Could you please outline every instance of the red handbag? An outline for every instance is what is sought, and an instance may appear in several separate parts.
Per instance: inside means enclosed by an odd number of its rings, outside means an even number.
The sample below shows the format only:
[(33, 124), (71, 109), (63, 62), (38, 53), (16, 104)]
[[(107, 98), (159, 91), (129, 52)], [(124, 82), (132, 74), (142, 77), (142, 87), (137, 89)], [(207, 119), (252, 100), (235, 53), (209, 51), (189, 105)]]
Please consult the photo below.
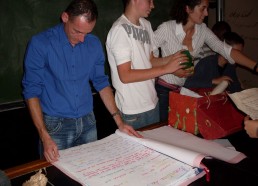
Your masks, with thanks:
[(204, 96), (200, 98), (196, 98), (188, 96), (173, 92), (170, 92), (169, 97), (169, 114), (168, 123), (175, 128), (191, 133), (196, 135), (200, 133), (205, 139), (214, 139), (221, 138), (241, 130), (243, 129), (242, 123), (244, 118), (244, 114), (237, 109), (231, 101), (225, 92), (220, 94), (214, 95), (209, 95), (209, 91), (202, 89), (196, 92)]

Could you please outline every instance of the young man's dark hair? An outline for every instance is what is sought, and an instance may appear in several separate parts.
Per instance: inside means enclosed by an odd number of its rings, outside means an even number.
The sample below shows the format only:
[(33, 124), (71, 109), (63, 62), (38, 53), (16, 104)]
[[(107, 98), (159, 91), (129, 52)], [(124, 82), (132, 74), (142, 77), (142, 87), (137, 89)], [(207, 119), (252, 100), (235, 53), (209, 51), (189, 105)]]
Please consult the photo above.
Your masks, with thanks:
[(222, 41), (224, 40), (224, 34), (227, 32), (231, 32), (231, 28), (229, 24), (227, 22), (223, 21), (218, 21), (220, 22), (215, 23), (213, 27), (212, 28), (213, 33)]
[(124, 8), (124, 12), (125, 10), (125, 9), (128, 4), (130, 0), (122, 0)]
[(236, 44), (240, 44), (244, 46), (245, 43), (243, 38), (238, 34), (234, 32), (226, 32), (223, 36), (226, 43), (232, 46), (232, 45)]

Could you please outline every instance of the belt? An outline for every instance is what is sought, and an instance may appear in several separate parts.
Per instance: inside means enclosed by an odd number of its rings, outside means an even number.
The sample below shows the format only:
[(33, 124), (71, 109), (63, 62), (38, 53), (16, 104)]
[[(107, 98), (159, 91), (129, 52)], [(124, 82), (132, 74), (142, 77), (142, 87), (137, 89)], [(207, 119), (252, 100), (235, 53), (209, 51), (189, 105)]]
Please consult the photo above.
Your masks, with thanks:
[(178, 91), (178, 93), (181, 89), (181, 86), (180, 86), (173, 84), (167, 83), (167, 82), (160, 78), (156, 78), (156, 83), (173, 91)]

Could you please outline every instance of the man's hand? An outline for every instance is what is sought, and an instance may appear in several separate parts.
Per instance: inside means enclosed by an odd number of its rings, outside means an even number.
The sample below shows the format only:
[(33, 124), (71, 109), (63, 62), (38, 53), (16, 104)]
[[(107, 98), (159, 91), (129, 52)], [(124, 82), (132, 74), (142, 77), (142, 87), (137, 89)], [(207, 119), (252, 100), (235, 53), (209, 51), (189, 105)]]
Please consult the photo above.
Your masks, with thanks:
[(55, 142), (50, 138), (49, 138), (43, 141), (44, 152), (44, 155), (47, 161), (51, 163), (52, 163), (58, 160), (59, 156), (59, 154), (57, 146)]
[(133, 129), (133, 127), (124, 123), (119, 125), (119, 129), (120, 131), (125, 133), (131, 136), (134, 136), (139, 138), (143, 138), (143, 136), (138, 133), (138, 132)]

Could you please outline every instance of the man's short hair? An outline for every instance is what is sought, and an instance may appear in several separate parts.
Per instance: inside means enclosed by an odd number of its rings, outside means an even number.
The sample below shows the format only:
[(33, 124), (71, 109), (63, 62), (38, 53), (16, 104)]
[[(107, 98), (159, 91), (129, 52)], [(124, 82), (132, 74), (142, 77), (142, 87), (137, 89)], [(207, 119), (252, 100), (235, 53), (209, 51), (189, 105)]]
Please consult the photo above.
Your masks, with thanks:
[(73, 0), (68, 6), (65, 11), (71, 18), (82, 15), (90, 22), (96, 20), (98, 16), (98, 12), (97, 7), (94, 1), (92, 0)]

